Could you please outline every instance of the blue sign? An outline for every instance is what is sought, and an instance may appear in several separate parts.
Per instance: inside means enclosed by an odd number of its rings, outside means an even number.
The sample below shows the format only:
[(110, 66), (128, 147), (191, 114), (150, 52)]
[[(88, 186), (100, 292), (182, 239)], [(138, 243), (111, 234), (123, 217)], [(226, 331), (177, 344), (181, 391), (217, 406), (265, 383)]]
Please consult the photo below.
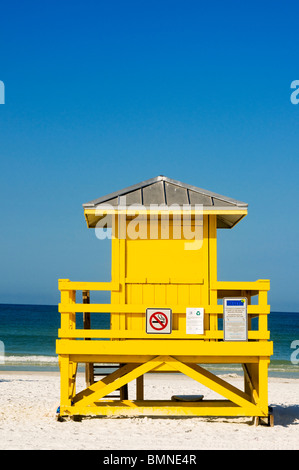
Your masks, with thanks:
[(242, 300), (227, 300), (227, 306), (244, 306), (244, 301)]

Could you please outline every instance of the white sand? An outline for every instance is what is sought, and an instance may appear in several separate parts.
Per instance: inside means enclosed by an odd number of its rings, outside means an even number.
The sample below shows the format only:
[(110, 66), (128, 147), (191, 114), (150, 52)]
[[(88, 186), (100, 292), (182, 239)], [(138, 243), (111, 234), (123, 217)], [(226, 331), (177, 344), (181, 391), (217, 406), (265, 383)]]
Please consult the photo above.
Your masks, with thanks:
[[(299, 449), (299, 381), (294, 379), (269, 378), (269, 404), (274, 408), (274, 427), (258, 426), (251, 426), (251, 418), (211, 418), (207, 417), (182, 419), (156, 418), (141, 417), (137, 418), (107, 418), (85, 419), (80, 422), (71, 421), (59, 422), (55, 419), (56, 410), (59, 403), (60, 377), (57, 373), (0, 372), (0, 449), (61, 449), (152, 450), (249, 449)], [(145, 399), (170, 399), (172, 394), (203, 394), (205, 398), (220, 398), (218, 395), (184, 376), (149, 374), (145, 376)], [(225, 378), (231, 383), (242, 389), (243, 380), (233, 375)], [(129, 384), (129, 398), (135, 398), (135, 382)], [(78, 375), (78, 390), (84, 388), (84, 376)]]

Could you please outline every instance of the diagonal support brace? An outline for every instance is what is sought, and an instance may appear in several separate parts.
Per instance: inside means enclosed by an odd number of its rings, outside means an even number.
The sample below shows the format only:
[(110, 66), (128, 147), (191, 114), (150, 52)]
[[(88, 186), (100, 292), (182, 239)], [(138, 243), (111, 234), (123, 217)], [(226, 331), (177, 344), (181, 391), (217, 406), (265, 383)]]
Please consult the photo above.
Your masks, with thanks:
[(189, 364), (189, 365), (182, 363), (173, 357), (166, 363), (174, 369), (179, 371), (202, 384), (206, 386), (210, 389), (221, 395), (239, 406), (251, 411), (253, 416), (256, 415), (257, 411), (260, 411), (257, 406), (252, 403), (249, 396), (240, 390), (225, 381), (199, 366), (194, 364)]
[(161, 356), (154, 357), (149, 361), (143, 364), (128, 364), (106, 377), (102, 380), (95, 383), (75, 396), (74, 400), (74, 404), (78, 404), (80, 401), (80, 406), (88, 406), (131, 381), (137, 378), (153, 369), (164, 362), (169, 357)]

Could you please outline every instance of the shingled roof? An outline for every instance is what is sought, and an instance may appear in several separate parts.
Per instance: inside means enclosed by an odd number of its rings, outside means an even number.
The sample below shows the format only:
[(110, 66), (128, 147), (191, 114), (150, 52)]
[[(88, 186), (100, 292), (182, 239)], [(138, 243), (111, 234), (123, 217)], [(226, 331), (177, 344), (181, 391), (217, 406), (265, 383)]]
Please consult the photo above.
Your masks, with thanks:
[[(182, 207), (190, 206), (191, 208), (197, 205), (203, 205), (203, 211), (212, 211), (217, 214), (217, 228), (231, 228), (246, 215), (248, 204), (210, 191), (187, 184), (171, 179), (165, 176), (159, 176), (150, 179), (83, 204), (86, 213), (91, 209), (100, 209), (104, 204), (114, 206), (123, 205), (125, 195), (126, 207), (135, 204), (143, 205), (146, 209), (150, 209), (150, 205), (154, 204), (159, 206), (164, 205), (170, 206), (176, 204)], [(90, 228), (95, 224), (89, 224)]]

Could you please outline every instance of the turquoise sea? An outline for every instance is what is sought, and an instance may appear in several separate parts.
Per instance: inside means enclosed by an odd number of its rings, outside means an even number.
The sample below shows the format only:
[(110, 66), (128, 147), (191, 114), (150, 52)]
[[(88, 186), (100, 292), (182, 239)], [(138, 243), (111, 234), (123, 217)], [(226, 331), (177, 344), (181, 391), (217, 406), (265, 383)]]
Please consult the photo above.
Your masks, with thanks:
[[(60, 317), (57, 306), (0, 304), (0, 354), (0, 371), (15, 370), (58, 371), (58, 361), (55, 352), (55, 344), (60, 323)], [(274, 343), (274, 354), (271, 358), (269, 370), (269, 376), (288, 377), (299, 378), (299, 313), (291, 312), (271, 312), (268, 321), (271, 339)], [(92, 315), (92, 328), (98, 328), (109, 329), (110, 321), (109, 314)], [(207, 368), (217, 373), (242, 372), (239, 365), (212, 365)], [(77, 327), (82, 327), (82, 315), (77, 314)]]

